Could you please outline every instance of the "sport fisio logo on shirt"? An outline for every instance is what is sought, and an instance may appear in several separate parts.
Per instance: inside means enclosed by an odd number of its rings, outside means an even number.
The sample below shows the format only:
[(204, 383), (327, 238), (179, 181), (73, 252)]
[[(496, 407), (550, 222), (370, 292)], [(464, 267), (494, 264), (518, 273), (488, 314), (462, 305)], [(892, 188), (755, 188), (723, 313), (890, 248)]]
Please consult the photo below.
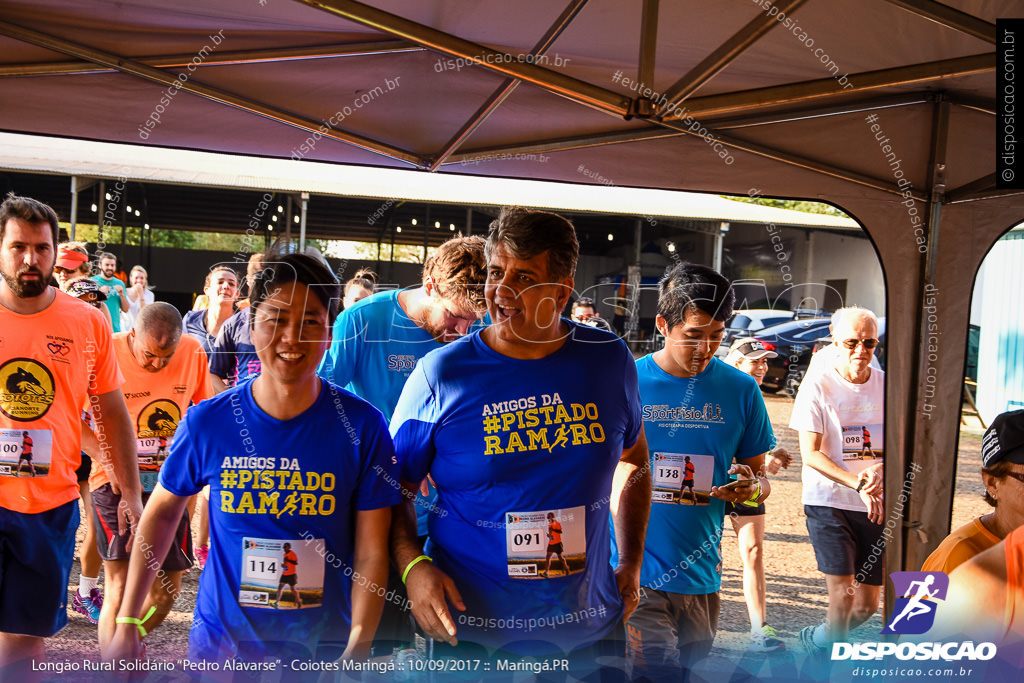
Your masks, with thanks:
[(553, 452), (555, 448), (605, 442), (604, 427), (598, 422), (599, 414), (595, 403), (575, 403), (565, 404), (557, 393), (547, 394), (485, 404), (482, 409), (485, 455), (542, 450)]

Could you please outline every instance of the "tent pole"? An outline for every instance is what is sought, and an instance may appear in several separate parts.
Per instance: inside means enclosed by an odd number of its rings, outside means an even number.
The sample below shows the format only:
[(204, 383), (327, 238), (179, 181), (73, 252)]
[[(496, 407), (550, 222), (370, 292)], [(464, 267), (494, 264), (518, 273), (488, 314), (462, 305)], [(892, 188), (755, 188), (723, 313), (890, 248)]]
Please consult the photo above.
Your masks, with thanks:
[(716, 271), (720, 273), (722, 269), (724, 242), (724, 236), (729, 230), (730, 224), (727, 222), (721, 222), (719, 229), (714, 234), (714, 245), (713, 264), (712, 268)]
[(293, 198), (291, 194), (288, 194), (286, 200), (286, 221), (285, 236), (286, 240), (290, 245), (292, 238), (293, 208)]
[(963, 12), (933, 0), (886, 0), (890, 3), (919, 16), (993, 44), (997, 41), (995, 25)]
[(70, 220), (70, 226), (69, 237), (70, 241), (75, 241), (76, 237), (77, 216), (78, 208), (78, 180), (76, 176), (72, 175), (70, 188), (71, 192), (71, 204), (69, 220)]
[(306, 237), (307, 219), (308, 205), (310, 196), (308, 192), (303, 192), (301, 195), (301, 213), (300, 222), (299, 245), (299, 252), (303, 251), (305, 248)]
[[(408, 41), (388, 40), (363, 43), (339, 44), (258, 50), (225, 51), (211, 54), (198, 66), (231, 65), (296, 61), (327, 58), (334, 58), (418, 51), (425, 49)], [(0, 77), (19, 76), (90, 74), (117, 72), (115, 68), (103, 67), (87, 61), (67, 61), (35, 63), (11, 64), (0, 66)], [(142, 56), (134, 58), (137, 62), (158, 68), (173, 68), (186, 67), (195, 55), (191, 53), (187, 55)]]
[[(905, 568), (915, 570), (920, 567), (929, 549), (948, 532), (951, 520), (954, 480), (943, 465), (948, 462), (948, 452), (937, 452), (936, 444), (941, 440), (940, 433), (956, 426), (933, 423), (928, 406), (927, 377), (937, 363), (937, 355), (929, 352), (930, 325), (941, 327), (949, 317), (940, 309), (936, 317), (935, 307), (931, 307), (931, 314), (925, 310), (928, 296), (934, 299), (938, 277), (937, 262), (940, 245), (940, 227), (946, 184), (947, 147), (951, 104), (940, 94), (934, 108), (929, 165), (929, 212), (926, 229), (927, 242), (924, 256), (916, 324), (917, 344), (915, 374), (910, 385), (913, 393), (909, 406), (912, 410), (912, 443), (904, 450), (895, 470), (886, 474), (886, 500), (896, 502), (911, 466), (917, 470), (911, 494), (917, 499), (931, 501), (929, 505), (912, 505), (918, 519), (902, 519), (902, 546), (887, 563), (889, 572)], [(957, 402), (963, 399), (958, 391)]]

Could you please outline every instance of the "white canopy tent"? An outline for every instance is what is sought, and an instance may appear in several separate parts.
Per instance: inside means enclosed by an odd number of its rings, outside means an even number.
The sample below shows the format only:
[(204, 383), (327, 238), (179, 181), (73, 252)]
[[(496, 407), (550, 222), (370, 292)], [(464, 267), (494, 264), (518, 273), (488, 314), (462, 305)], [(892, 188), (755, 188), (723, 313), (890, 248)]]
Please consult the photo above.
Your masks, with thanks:
[[(572, 0), (563, 7), (547, 2), (377, 0), (369, 5), (351, 0), (98, 1), (6, 2), (0, 9), (0, 126), (2, 130), (181, 148), (450, 173), (652, 188), (816, 199), (837, 204), (860, 221), (878, 250), (888, 286), (887, 499), (890, 525), (903, 525), (888, 546), (888, 569), (915, 568), (948, 530), (969, 301), (975, 271), (995, 239), (1024, 216), (1021, 193), (995, 189), (995, 20), (1021, 9), (1013, 0), (777, 0), (675, 1)], [(898, 499), (911, 461), (921, 466), (908, 505)], [(938, 297), (934, 321), (923, 308), (926, 287)], [(933, 322), (943, 334), (932, 339), (921, 333)], [(931, 378), (935, 399), (924, 397)]]

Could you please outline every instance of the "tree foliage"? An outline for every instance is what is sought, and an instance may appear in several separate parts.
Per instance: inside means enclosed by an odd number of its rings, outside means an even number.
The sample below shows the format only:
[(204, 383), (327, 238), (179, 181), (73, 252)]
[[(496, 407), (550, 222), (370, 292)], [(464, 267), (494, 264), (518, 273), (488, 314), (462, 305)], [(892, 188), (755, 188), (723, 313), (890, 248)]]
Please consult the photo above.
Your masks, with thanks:
[(850, 217), (835, 207), (825, 203), (801, 200), (792, 200), (757, 197), (746, 197), (722, 195), (726, 198), (735, 201), (798, 211), (806, 213), (829, 215), (843, 217)]

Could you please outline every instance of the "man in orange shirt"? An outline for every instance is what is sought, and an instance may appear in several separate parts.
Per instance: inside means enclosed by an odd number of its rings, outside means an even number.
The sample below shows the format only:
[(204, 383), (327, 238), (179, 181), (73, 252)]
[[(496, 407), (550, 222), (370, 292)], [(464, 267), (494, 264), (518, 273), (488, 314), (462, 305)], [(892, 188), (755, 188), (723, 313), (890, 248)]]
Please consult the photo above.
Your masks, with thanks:
[(282, 562), (282, 574), (280, 580), (276, 599), (274, 607), (279, 608), (282, 595), (285, 585), (290, 586), (296, 609), (300, 609), (303, 607), (301, 596), (296, 587), (297, 581), (297, 576), (296, 567), (298, 563), (298, 559), (296, 554), (291, 548), (290, 543), (285, 542), (283, 545), (284, 554)]
[(113, 524), (121, 535), (134, 530), (142, 511), (130, 425), (120, 386), (122, 379), (113, 352), (109, 326), (99, 311), (48, 285), (53, 271), (58, 233), (58, 218), (51, 208), (37, 200), (11, 195), (0, 205), (0, 328), (0, 442), (21, 445), (27, 431), (32, 444), (33, 477), (15, 477), (11, 461), (0, 463), (0, 680), (39, 680), (32, 663), (45, 659), (45, 640), (66, 625), (67, 588), (79, 522), (77, 468), (80, 464), (81, 410), (89, 402), (96, 417), (101, 459), (115, 472), (126, 505)]
[[(162, 442), (173, 437), (178, 423), (190, 405), (212, 396), (205, 354), (196, 338), (182, 334), (181, 316), (172, 305), (157, 301), (141, 309), (132, 331), (113, 335), (114, 348), (125, 380), (123, 390), (136, 438), (139, 474), (145, 502), (155, 486), (161, 463), (159, 456)], [(130, 549), (114, 531), (113, 525), (121, 499), (108, 472), (94, 459), (89, 484), (98, 521), (97, 546), (104, 561), (106, 592), (99, 622), (99, 645), (103, 651), (112, 637), (125, 586)], [(143, 610), (144, 628), (151, 633), (170, 612), (180, 588), (183, 572), (194, 563), (187, 511), (180, 520), (174, 543), (165, 558), (146, 556), (147, 562), (160, 567)], [(85, 443), (86, 453), (96, 446), (92, 443)]]

